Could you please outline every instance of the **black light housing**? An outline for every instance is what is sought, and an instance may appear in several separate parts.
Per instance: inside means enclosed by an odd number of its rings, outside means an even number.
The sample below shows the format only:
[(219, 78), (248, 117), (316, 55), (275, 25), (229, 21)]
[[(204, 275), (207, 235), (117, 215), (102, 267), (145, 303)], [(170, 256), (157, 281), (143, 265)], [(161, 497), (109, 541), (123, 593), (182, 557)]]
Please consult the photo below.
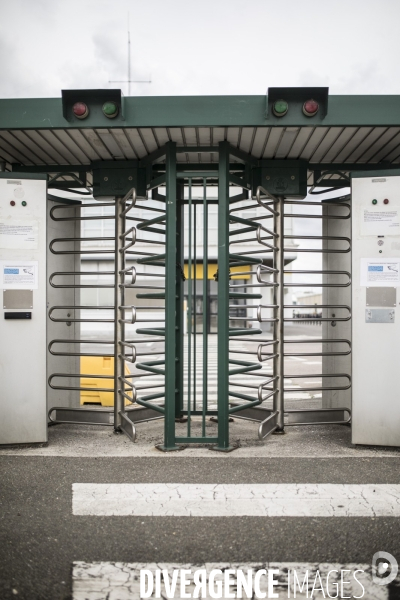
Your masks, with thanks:
[[(267, 111), (266, 115), (267, 119), (281, 118), (290, 119), (297, 121), (299, 117), (304, 119), (304, 117), (315, 117), (316, 119), (323, 120), (327, 114), (328, 110), (328, 101), (329, 87), (272, 87), (268, 88), (267, 107)], [(279, 106), (282, 102), (287, 104), (287, 110), (283, 113), (275, 109)]]
[(95, 123), (101, 121), (105, 122), (109, 119), (123, 120), (123, 97), (120, 89), (84, 89), (82, 90), (62, 90), (62, 102), (63, 116), (67, 121), (72, 122), (86, 119), (90, 122)]

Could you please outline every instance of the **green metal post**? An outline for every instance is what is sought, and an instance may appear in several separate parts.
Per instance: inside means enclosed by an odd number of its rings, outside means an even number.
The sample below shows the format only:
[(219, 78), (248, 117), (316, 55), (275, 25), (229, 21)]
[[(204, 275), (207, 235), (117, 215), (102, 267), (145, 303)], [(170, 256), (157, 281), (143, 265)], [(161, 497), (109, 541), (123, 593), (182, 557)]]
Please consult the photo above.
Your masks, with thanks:
[(207, 194), (207, 180), (205, 177), (203, 180), (203, 325), (202, 329), (203, 343), (203, 382), (202, 415), (202, 436), (206, 437), (206, 417), (208, 405), (208, 217)]
[(193, 305), (192, 272), (192, 192), (192, 181), (189, 177), (188, 184), (188, 314), (187, 353), (188, 354), (187, 367), (187, 437), (191, 438), (191, 387), (192, 365), (192, 349), (191, 345), (192, 339), (192, 325)]
[(194, 273), (193, 278), (193, 296), (194, 300), (193, 305), (193, 315), (194, 313), (193, 322), (193, 410), (196, 411), (196, 398), (197, 394), (196, 385), (196, 372), (197, 350), (197, 325), (196, 321), (197, 317), (197, 250), (197, 203), (194, 201), (193, 206), (194, 215), (193, 213), (193, 269)]
[(218, 195), (218, 314), (217, 318), (218, 328), (218, 445), (215, 449), (222, 451), (228, 451), (232, 449), (229, 445), (229, 320), (229, 144), (225, 142), (219, 142), (219, 172)]
[(180, 181), (177, 185), (176, 231), (176, 263), (177, 267), (176, 284), (176, 337), (176, 374), (175, 372), (176, 391), (175, 418), (179, 419), (183, 417), (184, 385), (184, 322), (183, 308), (184, 296), (184, 281), (183, 277), (184, 261), (184, 182)]
[(175, 142), (168, 142), (166, 153), (166, 247), (165, 270), (165, 413), (164, 436), (164, 451), (170, 451), (182, 449), (176, 445), (175, 426), (175, 412), (177, 393), (176, 389), (177, 353), (177, 341), (178, 333), (177, 329), (176, 296), (177, 275), (178, 271), (176, 261), (177, 207), (176, 153), (176, 146)]

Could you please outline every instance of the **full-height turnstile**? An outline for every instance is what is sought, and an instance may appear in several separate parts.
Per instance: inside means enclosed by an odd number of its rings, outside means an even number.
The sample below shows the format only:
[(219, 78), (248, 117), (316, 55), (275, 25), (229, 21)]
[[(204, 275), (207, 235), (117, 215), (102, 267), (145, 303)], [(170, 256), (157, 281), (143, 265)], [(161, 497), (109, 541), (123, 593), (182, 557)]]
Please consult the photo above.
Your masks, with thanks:
[[(114, 287), (114, 305), (96, 308), (114, 312), (113, 316), (87, 319), (73, 316), (72, 322), (113, 322), (113, 338), (91, 341), (81, 337), (71, 342), (81, 349), (57, 353), (66, 356), (98, 355), (100, 351), (90, 352), (90, 344), (113, 346), (114, 374), (96, 376), (105, 379), (114, 379), (114, 409), (56, 407), (51, 410), (51, 421), (113, 424), (115, 429), (124, 431), (134, 440), (136, 436), (135, 422), (164, 417), (164, 444), (159, 448), (166, 451), (181, 449), (184, 443), (206, 443), (221, 451), (230, 451), (229, 422), (231, 415), (259, 422), (259, 438), (263, 439), (272, 432), (282, 432), (287, 425), (349, 422), (350, 407), (345, 405), (307, 408), (285, 408), (286, 379), (297, 377), (285, 372), (285, 356), (334, 356), (344, 351), (296, 352), (292, 340), (285, 340), (285, 322), (293, 320), (284, 314), (290, 306), (285, 301), (285, 255), (293, 249), (286, 246), (294, 236), (285, 235), (285, 207), (300, 201), (287, 199), (268, 190), (268, 167), (242, 154), (225, 141), (218, 147), (218, 163), (207, 170), (177, 164), (177, 148), (171, 142), (141, 163), (148, 173), (145, 195), (132, 188), (125, 196), (114, 199), (115, 221), (114, 249), (101, 251), (115, 255), (114, 270), (102, 273), (114, 277), (114, 283), (96, 284), (92, 287)], [(209, 377), (210, 366), (207, 329), (197, 330), (196, 300), (198, 288), (202, 285), (204, 315), (207, 322), (207, 275), (210, 264), (208, 237), (210, 206), (217, 206), (218, 234), (218, 255), (214, 277), (217, 287), (217, 394), (212, 398)], [(326, 254), (348, 252), (350, 248), (336, 250), (327, 246), (343, 238), (327, 235), (320, 237), (326, 245), (320, 252)], [(58, 372), (49, 377), (50, 386), (57, 389), (90, 390), (86, 385), (65, 386), (54, 382), (64, 375)], [(50, 243), (51, 252), (79, 254), (91, 252), (85, 249), (57, 250), (59, 244), (68, 240), (61, 238)], [(349, 383), (321, 387), (322, 392), (348, 389)], [(321, 373), (319, 377), (350, 378), (349, 374)], [(316, 274), (327, 276), (343, 274), (332, 269), (324, 269)], [(149, 312), (153, 301), (158, 301), (152, 320), (142, 312)], [(65, 285), (74, 288), (90, 287), (89, 283), (76, 282)], [(65, 344), (66, 340), (53, 340), (48, 348), (54, 354), (56, 344)], [(210, 425), (209, 416), (217, 420), (217, 431)], [(64, 208), (53, 208), (51, 218), (58, 220), (56, 213)], [(338, 306), (333, 303), (317, 307), (326, 310)], [(160, 283), (147, 285), (146, 278), (151, 277)], [(132, 325), (136, 325), (135, 336), (126, 332)], [(327, 287), (343, 286), (334, 281), (323, 285)], [(69, 239), (70, 243), (83, 242), (84, 237)], [(159, 302), (164, 303), (164, 314), (160, 316)], [(141, 215), (144, 208), (151, 215), (144, 219)], [(350, 316), (338, 316), (336, 321), (347, 320)], [(199, 264), (204, 276), (197, 278)], [(80, 372), (75, 376), (81, 378), (90, 374)], [(50, 307), (50, 317), (54, 319), (54, 307)], [(324, 345), (337, 340), (323, 339)], [(79, 276), (69, 271), (66, 276)], [(54, 286), (54, 274), (49, 281)]]
[[(29, 376), (19, 381), (17, 404), (12, 401), (20, 339), (30, 357), (44, 334), (36, 319), (44, 315), (38, 293), (47, 301), (47, 376), (41, 348), (35, 377), (48, 378), (48, 405), (51, 422), (106, 424), (135, 438), (135, 423), (152, 418), (165, 419), (164, 450), (174, 450), (186, 443), (209, 443), (221, 450), (230, 450), (229, 419), (231, 415), (259, 422), (259, 438), (297, 424), (348, 423), (352, 401), (350, 383), (353, 362), (358, 397), (354, 423), (355, 443), (397, 443), (387, 420), (375, 418), (376, 437), (370, 409), (375, 399), (363, 400), (372, 390), (392, 390), (393, 370), (381, 369), (372, 386), (359, 385), (365, 374), (359, 360), (365, 349), (367, 365), (376, 351), (368, 343), (377, 340), (385, 355), (395, 320), (396, 280), (383, 287), (359, 282), (357, 269), (396, 266), (396, 167), (400, 163), (398, 109), (400, 98), (392, 97), (383, 113), (380, 98), (335, 97), (328, 107), (328, 88), (271, 88), (266, 96), (155, 99), (122, 98), (119, 90), (74, 90), (63, 92), (62, 100), (0, 101), (0, 170), (6, 170), (5, 180), (34, 180), (37, 174), (46, 174), (49, 194), (30, 218), (38, 223), (37, 248), (9, 247), (10, 232), (4, 220), (17, 198), (1, 197), (0, 247), (3, 261), (39, 262), (38, 291), (33, 290), (32, 323), (5, 315), (27, 307), (31, 296), (15, 297), (6, 286), (14, 273), (2, 270), (3, 299), (2, 340), (11, 339), (1, 350), (3, 412), (12, 426), (2, 433), (0, 442), (37, 441), (27, 417), (34, 405)], [(353, 195), (310, 204), (310, 214), (304, 214), (308, 186), (312, 193), (349, 187), (351, 174), (377, 168), (371, 187), (392, 174), (390, 196), (371, 200), (389, 200), (390, 210), (381, 210), (380, 221), (391, 220), (392, 232), (357, 230), (365, 199), (359, 183), (353, 184)], [(293, 256), (302, 252), (322, 255), (321, 267), (305, 267), (303, 285), (322, 287), (322, 301), (307, 308), (309, 322), (320, 323), (321, 339), (295, 339), (289, 328), (296, 318), (286, 293), (298, 285)], [(86, 205), (51, 197), (52, 189), (93, 193), (95, 204), (110, 210), (98, 216)], [(322, 230), (302, 236), (302, 248), (292, 247), (299, 235), (285, 230), (285, 224), (294, 216), (322, 222)], [(315, 391), (323, 397), (301, 411), (293, 400), (294, 384), (301, 379)], [(320, 374), (291, 371), (290, 362), (316, 356), (323, 360)], [(101, 223), (97, 250), (79, 230), (81, 223)], [(101, 390), (108, 394), (112, 385), (114, 407), (90, 407), (90, 398)], [(82, 364), (92, 357), (104, 359), (105, 368), (101, 375), (83, 371)], [(199, 313), (211, 321), (214, 338), (200, 334)], [(211, 224), (218, 230), (217, 253), (209, 255)], [(35, 234), (35, 225), (17, 223), (18, 235)], [(367, 248), (372, 248), (390, 261), (377, 265)], [(354, 335), (369, 342), (352, 355)], [(94, 273), (93, 262), (108, 261), (101, 273)], [(392, 415), (393, 397), (387, 393), (386, 415)], [(359, 322), (365, 287), (366, 292), (365, 321)], [(83, 299), (88, 290), (98, 295), (92, 304)], [(29, 199), (24, 215), (29, 215), (34, 203)], [(42, 393), (37, 411), (46, 410)], [(83, 103), (88, 109), (81, 113), (74, 110)], [(81, 407), (81, 392), (89, 401)], [(380, 287), (388, 288), (387, 294), (372, 289)], [(43, 260), (49, 276), (43, 279)], [(219, 421), (211, 429), (209, 417)], [(352, 340), (351, 322), (356, 310)]]

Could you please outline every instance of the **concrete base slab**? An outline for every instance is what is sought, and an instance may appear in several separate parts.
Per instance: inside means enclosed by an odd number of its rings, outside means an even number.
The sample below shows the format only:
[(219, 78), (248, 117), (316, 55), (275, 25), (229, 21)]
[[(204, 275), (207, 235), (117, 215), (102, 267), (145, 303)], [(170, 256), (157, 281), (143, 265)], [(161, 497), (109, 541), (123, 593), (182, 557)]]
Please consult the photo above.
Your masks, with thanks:
[[(257, 433), (258, 424), (236, 418), (230, 425), (230, 443), (241, 446), (233, 454), (238, 457), (313, 457), (317, 458), (362, 457), (400, 457), (400, 449), (389, 447), (377, 447), (357, 446), (351, 445), (351, 427), (336, 425), (294, 426), (287, 429), (287, 434), (283, 436), (270, 436), (265, 440), (258, 440)], [(0, 455), (41, 456), (83, 456), (92, 457), (97, 456), (144, 457), (157, 456), (161, 460), (169, 455), (160, 452), (154, 447), (158, 444), (163, 444), (164, 424), (160, 421), (145, 422), (137, 425), (137, 443), (132, 443), (125, 435), (115, 436), (111, 428), (99, 426), (73, 425), (65, 424), (49, 427), (49, 441), (47, 447), (10, 447), (4, 446), (0, 448)], [(221, 456), (230, 461), (231, 454), (209, 452), (208, 447), (203, 444), (197, 445), (189, 445), (183, 452), (179, 452), (176, 456), (217, 458)], [(192, 425), (192, 434), (201, 436), (201, 420), (194, 418)], [(207, 420), (207, 435), (217, 435), (217, 424)], [(186, 424), (177, 424), (177, 434), (183, 437), (186, 433)]]

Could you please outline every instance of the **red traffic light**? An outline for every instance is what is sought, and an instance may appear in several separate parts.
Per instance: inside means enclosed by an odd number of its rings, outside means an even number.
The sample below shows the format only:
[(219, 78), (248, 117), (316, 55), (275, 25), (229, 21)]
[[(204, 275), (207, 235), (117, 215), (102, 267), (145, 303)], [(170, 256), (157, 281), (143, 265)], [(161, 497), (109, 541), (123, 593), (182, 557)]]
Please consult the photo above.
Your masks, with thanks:
[(73, 105), (72, 109), (75, 116), (79, 119), (84, 119), (88, 116), (89, 112), (89, 108), (88, 107), (85, 103), (81, 102), (77, 102)]
[(311, 117), (315, 115), (318, 111), (319, 110), (319, 106), (318, 102), (312, 99), (306, 101), (303, 105), (303, 112), (306, 116)]

